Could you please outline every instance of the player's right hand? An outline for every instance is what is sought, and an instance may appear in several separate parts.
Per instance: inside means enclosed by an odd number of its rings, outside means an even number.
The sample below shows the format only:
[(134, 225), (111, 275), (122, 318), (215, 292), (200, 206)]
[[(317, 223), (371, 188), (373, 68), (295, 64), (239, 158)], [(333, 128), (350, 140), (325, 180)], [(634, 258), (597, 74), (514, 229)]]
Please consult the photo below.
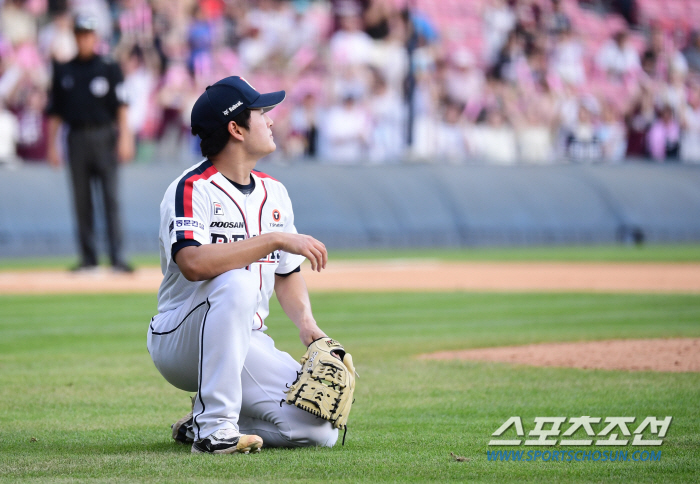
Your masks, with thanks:
[(319, 272), (326, 267), (328, 257), (326, 248), (323, 243), (308, 235), (283, 233), (280, 249), (286, 252), (301, 255), (307, 258), (311, 264), (312, 270)]
[(50, 147), (47, 151), (47, 158), (48, 162), (52, 167), (57, 168), (62, 165), (62, 159), (60, 151), (54, 147)]

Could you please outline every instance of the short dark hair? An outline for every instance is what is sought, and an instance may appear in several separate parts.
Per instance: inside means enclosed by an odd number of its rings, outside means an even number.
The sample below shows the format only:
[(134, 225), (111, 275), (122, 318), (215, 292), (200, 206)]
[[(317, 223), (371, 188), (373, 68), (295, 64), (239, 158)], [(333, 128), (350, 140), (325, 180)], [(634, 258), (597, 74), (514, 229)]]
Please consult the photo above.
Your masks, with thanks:
[[(201, 155), (208, 158), (216, 155), (222, 151), (228, 142), (231, 136), (228, 131), (228, 122), (217, 129), (207, 137), (201, 139), (200, 144)], [(236, 122), (237, 125), (247, 130), (251, 129), (249, 124), (251, 111), (247, 108), (230, 120)], [(193, 134), (201, 137), (200, 133), (193, 128), (191, 132)]]

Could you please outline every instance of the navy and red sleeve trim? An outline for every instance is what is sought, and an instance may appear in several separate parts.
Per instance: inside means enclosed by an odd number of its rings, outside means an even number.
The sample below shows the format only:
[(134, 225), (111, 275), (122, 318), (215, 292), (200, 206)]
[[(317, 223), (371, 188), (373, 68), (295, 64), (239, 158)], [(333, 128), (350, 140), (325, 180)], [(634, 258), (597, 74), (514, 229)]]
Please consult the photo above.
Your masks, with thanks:
[[(192, 196), (194, 183), (198, 180), (205, 180), (217, 173), (217, 170), (208, 159), (182, 177), (177, 186), (175, 197), (175, 216), (178, 218), (182, 217), (189, 218), (193, 217), (193, 203)], [(194, 236), (193, 231), (177, 231), (176, 236), (177, 240), (193, 240)]]
[(175, 259), (177, 252), (186, 247), (191, 246), (199, 246), (201, 245), (198, 241), (194, 240), (180, 240), (172, 245), (171, 252), (171, 259), (177, 263), (176, 259)]
[(277, 276), (283, 277), (287, 277), (290, 275), (294, 273), (300, 272), (300, 266), (298, 266), (298, 267), (291, 271), (287, 273), (282, 274), (276, 273)]

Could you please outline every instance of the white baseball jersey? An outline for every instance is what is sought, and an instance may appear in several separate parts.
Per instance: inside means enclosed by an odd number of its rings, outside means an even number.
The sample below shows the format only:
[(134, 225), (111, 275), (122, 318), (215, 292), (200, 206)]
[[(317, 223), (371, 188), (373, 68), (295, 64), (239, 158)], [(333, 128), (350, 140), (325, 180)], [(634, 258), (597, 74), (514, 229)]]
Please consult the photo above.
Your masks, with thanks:
[[(168, 187), (160, 207), (160, 253), (161, 267), (164, 277), (158, 293), (158, 312), (162, 313), (179, 307), (193, 294), (201, 283), (188, 281), (181, 273), (172, 256), (172, 246), (176, 243), (191, 241), (192, 245), (216, 243), (233, 243), (270, 232), (278, 231), (296, 233), (292, 205), (285, 187), (278, 181), (264, 173), (253, 171), (251, 175), (255, 183), (255, 189), (248, 195), (244, 195), (207, 159), (188, 169)], [(265, 319), (269, 313), (269, 300), (274, 289), (275, 274), (288, 274), (300, 265), (305, 257), (280, 251), (274, 252), (245, 268), (259, 277), (259, 291), (258, 306), (251, 324), (253, 329), (266, 330)]]

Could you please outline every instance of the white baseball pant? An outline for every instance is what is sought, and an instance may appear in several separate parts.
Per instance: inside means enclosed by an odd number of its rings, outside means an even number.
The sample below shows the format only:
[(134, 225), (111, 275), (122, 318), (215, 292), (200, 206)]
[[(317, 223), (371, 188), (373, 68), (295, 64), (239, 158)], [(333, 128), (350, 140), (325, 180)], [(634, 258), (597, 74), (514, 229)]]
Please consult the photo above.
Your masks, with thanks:
[(286, 385), (294, 382), (301, 365), (287, 353), (277, 350), (271, 337), (251, 328), (259, 301), (259, 276), (245, 269), (229, 271), (202, 283), (182, 307), (155, 316), (149, 327), (147, 345), (154, 364), (167, 381), (179, 389), (197, 393), (193, 411), (195, 440), (201, 440), (219, 429), (232, 428), (243, 434), (254, 434), (262, 437), (265, 446), (278, 447), (319, 446), (333, 446), (338, 437), (338, 432), (330, 423), (296, 407), (280, 402), (285, 396)]

